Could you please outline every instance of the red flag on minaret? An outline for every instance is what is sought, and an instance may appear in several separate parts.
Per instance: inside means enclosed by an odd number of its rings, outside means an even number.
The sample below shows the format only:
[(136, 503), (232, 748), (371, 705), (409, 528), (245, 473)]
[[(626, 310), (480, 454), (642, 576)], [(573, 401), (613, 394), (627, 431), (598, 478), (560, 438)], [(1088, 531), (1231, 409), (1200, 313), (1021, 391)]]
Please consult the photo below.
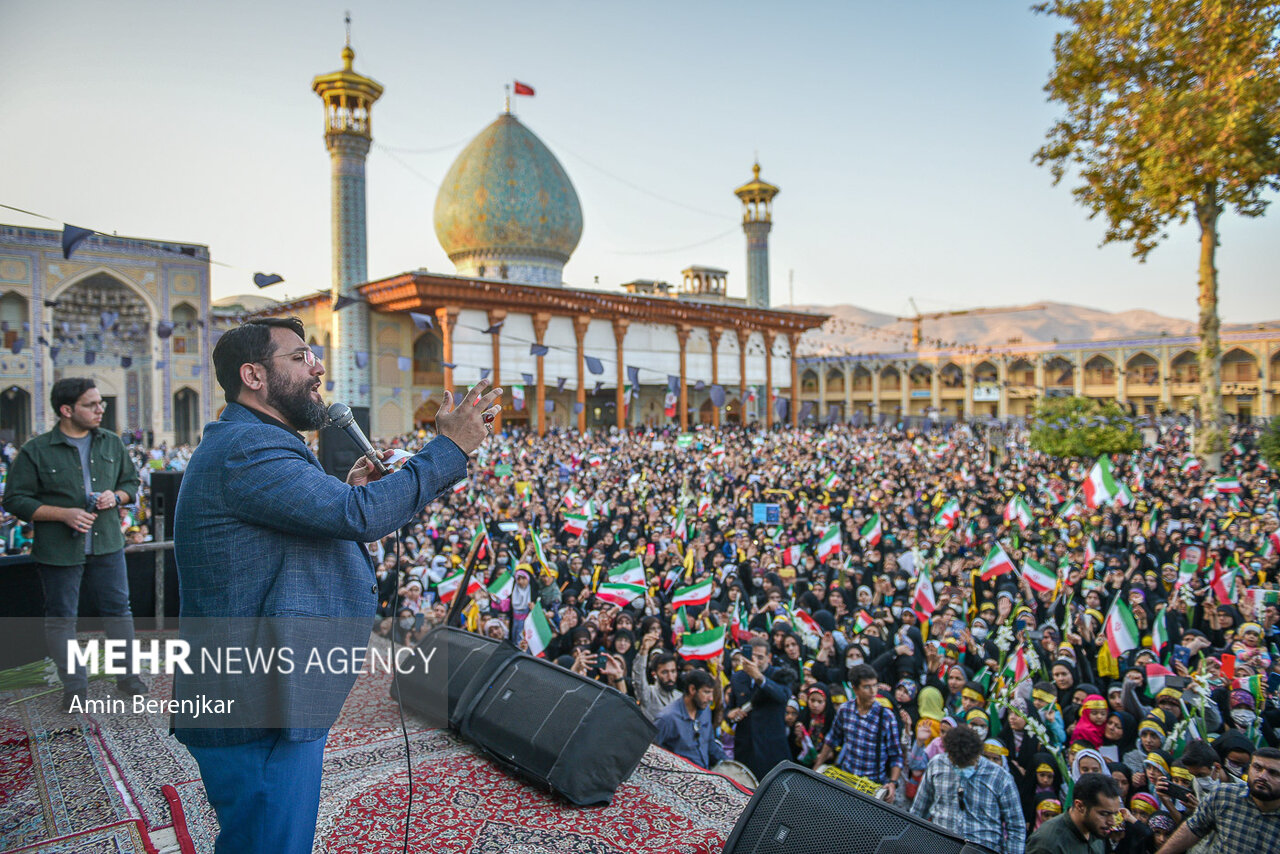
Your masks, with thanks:
[(535, 95), (535, 91), (533, 87), (519, 81), (514, 81), (514, 95), (533, 96)]

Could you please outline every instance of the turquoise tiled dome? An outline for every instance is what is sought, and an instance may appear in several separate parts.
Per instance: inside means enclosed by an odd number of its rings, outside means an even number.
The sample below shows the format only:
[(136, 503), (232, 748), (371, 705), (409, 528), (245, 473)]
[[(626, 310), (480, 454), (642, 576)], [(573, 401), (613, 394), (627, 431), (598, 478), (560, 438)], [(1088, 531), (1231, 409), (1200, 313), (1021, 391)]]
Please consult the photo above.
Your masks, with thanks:
[(438, 240), (454, 264), (473, 256), (504, 257), (534, 256), (566, 262), (582, 237), (583, 219), (578, 196), (563, 167), (541, 140), (509, 113), (503, 113), (466, 146), (447, 172), (435, 203), (434, 224)]

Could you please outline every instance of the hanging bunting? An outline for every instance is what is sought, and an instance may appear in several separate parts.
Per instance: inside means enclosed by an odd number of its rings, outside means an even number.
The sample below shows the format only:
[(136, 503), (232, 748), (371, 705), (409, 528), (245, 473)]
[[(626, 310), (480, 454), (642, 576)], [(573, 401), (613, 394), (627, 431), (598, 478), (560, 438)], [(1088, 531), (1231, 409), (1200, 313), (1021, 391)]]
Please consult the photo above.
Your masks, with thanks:
[(64, 226), (61, 243), (64, 259), (69, 259), (74, 251), (87, 239), (95, 233), (93, 230), (81, 228), (64, 223)]
[(534, 378), (533, 374), (529, 373), (522, 373), (522, 379), (526, 385), (534, 385)]
[(398, 369), (403, 372), (411, 371), (412, 366), (412, 360), (410, 357), (400, 356), (397, 360)]
[(409, 314), (412, 321), (418, 329), (424, 331), (434, 329), (434, 324), (433, 317), (428, 314), (410, 311)]
[(253, 280), (255, 285), (260, 288), (264, 288), (285, 281), (282, 277), (277, 274), (254, 273)]
[(355, 364), (358, 369), (363, 369), (367, 367), (369, 359), (369, 354), (365, 351), (358, 351), (354, 353), (355, 360)]
[(600, 359), (590, 356), (584, 356), (585, 365), (589, 373), (596, 375), (603, 374), (603, 366)]
[(548, 346), (537, 344), (530, 344), (530, 356), (541, 357), (546, 356), (549, 351)]
[(567, 379), (566, 377), (557, 377), (557, 390), (562, 391), (564, 390)]
[(132, 357), (125, 355), (120, 358), (122, 368), (127, 368), (131, 367), (132, 363)]

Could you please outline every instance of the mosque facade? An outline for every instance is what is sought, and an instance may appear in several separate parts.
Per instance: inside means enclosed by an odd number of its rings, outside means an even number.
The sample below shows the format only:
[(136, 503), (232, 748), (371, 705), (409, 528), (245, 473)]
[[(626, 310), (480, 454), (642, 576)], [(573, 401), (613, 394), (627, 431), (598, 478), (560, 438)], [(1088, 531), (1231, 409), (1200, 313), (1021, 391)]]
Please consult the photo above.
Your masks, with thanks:
[(343, 70), (317, 77), (312, 87), (325, 103), (325, 139), (332, 161), (333, 279), (331, 289), (262, 310), (258, 314), (301, 316), (330, 374), (329, 397), (348, 403), (376, 437), (404, 433), (433, 421), (443, 388), (471, 385), (485, 376), (506, 388), (501, 419), (542, 432), (551, 427), (579, 430), (671, 422), (685, 429), (692, 423), (799, 421), (799, 395), (781, 395), (781, 388), (798, 389), (796, 348), (803, 333), (822, 324), (824, 315), (769, 308), (767, 243), (774, 187), (756, 177), (738, 190), (749, 247), (748, 299), (729, 297), (725, 271), (691, 266), (678, 286), (641, 279), (612, 291), (565, 288), (562, 270), (583, 237), (584, 215), (572, 181), (556, 157), (508, 108), (464, 147), (444, 176), (434, 209), (434, 234), (455, 268), (451, 273), (416, 271), (365, 282), (364, 157), (372, 143), (371, 108), (383, 86), (355, 71), (349, 44), (342, 52)]

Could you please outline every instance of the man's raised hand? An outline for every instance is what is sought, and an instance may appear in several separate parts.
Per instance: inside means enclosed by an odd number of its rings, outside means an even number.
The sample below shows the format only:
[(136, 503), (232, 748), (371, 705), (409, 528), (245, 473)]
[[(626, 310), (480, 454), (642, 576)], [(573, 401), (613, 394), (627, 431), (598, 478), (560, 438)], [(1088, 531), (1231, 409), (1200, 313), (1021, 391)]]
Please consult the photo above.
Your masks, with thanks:
[(500, 411), (500, 403), (494, 403), (502, 394), (502, 388), (487, 390), (490, 383), (488, 379), (483, 379), (455, 403), (454, 393), (448, 389), (444, 393), (444, 399), (437, 413), (436, 426), (438, 433), (451, 439), (467, 456), (474, 452), (492, 431), (492, 422)]

